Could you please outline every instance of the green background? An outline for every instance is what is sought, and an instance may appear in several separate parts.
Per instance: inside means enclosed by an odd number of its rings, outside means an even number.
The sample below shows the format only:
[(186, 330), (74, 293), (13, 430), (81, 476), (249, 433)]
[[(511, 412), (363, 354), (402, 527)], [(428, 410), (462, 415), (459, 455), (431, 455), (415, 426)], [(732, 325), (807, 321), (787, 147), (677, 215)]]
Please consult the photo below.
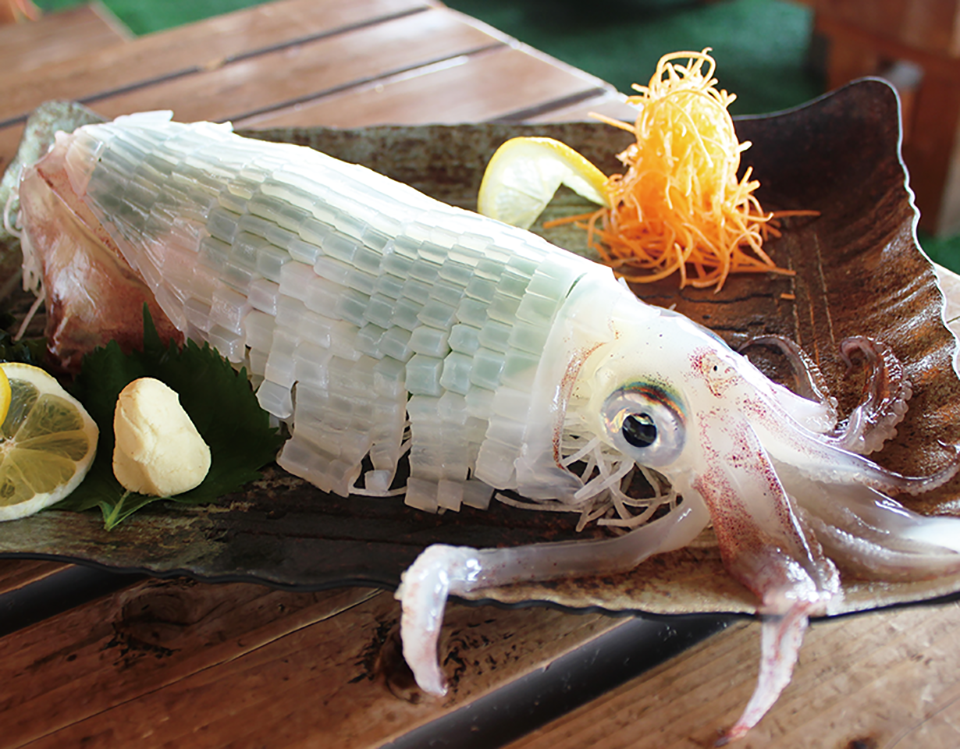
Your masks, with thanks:
[[(737, 114), (758, 114), (796, 106), (824, 92), (824, 83), (810, 49), (812, 14), (808, 7), (784, 0), (571, 0), (448, 0), (445, 4), (481, 20), (514, 37), (561, 60), (602, 78), (627, 93), (633, 83), (646, 83), (661, 55), (672, 51), (711, 48), (717, 61), (720, 86), (738, 95), (730, 110)], [(257, 0), (101, 0), (135, 34), (144, 34), (258, 4)], [(960, 237), (942, 239), (921, 235), (921, 244), (934, 260), (960, 272)], [(43, 10), (50, 11), (78, 4), (77, 0), (34, 0)]]

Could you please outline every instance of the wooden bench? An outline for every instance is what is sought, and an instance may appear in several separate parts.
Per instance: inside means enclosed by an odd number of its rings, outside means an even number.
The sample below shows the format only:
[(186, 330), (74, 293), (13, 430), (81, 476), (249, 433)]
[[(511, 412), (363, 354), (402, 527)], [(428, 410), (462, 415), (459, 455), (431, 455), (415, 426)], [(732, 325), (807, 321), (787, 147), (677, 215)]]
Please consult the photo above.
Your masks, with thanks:
[[(38, 105), (51, 99), (73, 99), (109, 116), (151, 109), (173, 109), (178, 120), (231, 120), (237, 127), (289, 125), (361, 125), (381, 123), (463, 122), (522, 116), (547, 116), (562, 108), (564, 118), (597, 110), (616, 116), (624, 113), (623, 97), (601, 80), (549, 58), (479, 22), (431, 0), (285, 0), (137, 38), (121, 48), (106, 45), (0, 82), (0, 156), (6, 162), (15, 152), (26, 116)], [(517, 70), (517, 62), (524, 73), (503, 87), (504, 71)], [(429, 91), (434, 104), (426, 111), (421, 92)]]
[(41, 17), (38, 21), (0, 25), (0, 61), (9, 85), (19, 85), (20, 75), (49, 64), (68, 61), (87, 53), (105, 49), (133, 38), (132, 33), (101, 3), (91, 3)]
[(920, 227), (936, 236), (960, 233), (960, 142), (957, 137), (960, 124), (960, 0), (801, 0), (814, 8), (815, 16), (813, 33), (827, 42), (826, 74), (828, 87), (834, 89), (856, 78), (868, 75), (885, 75), (892, 71), (903, 71), (905, 63), (920, 75), (901, 84), (905, 136), (903, 154), (921, 213)]

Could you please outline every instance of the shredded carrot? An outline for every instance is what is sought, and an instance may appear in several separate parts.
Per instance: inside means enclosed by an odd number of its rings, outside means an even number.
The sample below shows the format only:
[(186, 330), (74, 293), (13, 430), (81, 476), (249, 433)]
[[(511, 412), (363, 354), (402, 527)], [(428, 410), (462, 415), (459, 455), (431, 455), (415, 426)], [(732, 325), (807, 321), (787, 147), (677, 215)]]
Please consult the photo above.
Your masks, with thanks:
[[(584, 221), (589, 243), (614, 270), (629, 281), (652, 282), (679, 272), (681, 286), (721, 288), (730, 273), (759, 272), (793, 273), (777, 266), (761, 247), (766, 237), (780, 235), (772, 221), (778, 215), (763, 210), (753, 193), (759, 185), (749, 169), (739, 178), (740, 155), (751, 143), (738, 141), (728, 107), (736, 96), (716, 88), (715, 62), (706, 49), (701, 52), (678, 52), (662, 57), (648, 86), (633, 86), (638, 94), (627, 99), (641, 108), (634, 125), (598, 116), (603, 121), (633, 133), (637, 141), (617, 156), (626, 168), (626, 173), (609, 177), (606, 187), (611, 207), (562, 221)], [(672, 61), (687, 59), (685, 67)]]

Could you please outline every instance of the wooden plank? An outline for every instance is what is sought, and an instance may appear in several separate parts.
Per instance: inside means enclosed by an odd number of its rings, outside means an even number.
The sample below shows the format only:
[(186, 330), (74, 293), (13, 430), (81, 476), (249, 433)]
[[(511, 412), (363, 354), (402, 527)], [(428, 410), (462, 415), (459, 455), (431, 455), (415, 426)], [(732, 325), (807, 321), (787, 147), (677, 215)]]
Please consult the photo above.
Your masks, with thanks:
[(881, 58), (888, 60), (909, 60), (921, 66), (928, 73), (932, 72), (948, 77), (956, 74), (960, 66), (959, 59), (932, 53), (890, 38), (876, 36), (865, 30), (860, 25), (826, 14), (821, 14), (816, 17), (816, 31), (830, 38), (843, 38), (844, 44), (852, 43), (873, 49)]
[(948, 235), (960, 229), (960, 150), (957, 146), (960, 127), (960, 60), (945, 54), (935, 54), (922, 47), (912, 46), (892, 37), (873, 34), (861, 22), (822, 11), (816, 16), (815, 31), (830, 41), (828, 84), (834, 88), (864, 74), (877, 72), (881, 61), (900, 60), (907, 61), (922, 68), (923, 74), (918, 90), (911, 97), (908, 126), (909, 138), (904, 138), (903, 155), (909, 171), (917, 205), (921, 210), (920, 227), (934, 234)]
[(258, 586), (235, 584), (210, 586), (181, 581), (149, 581), (108, 597), (102, 598), (0, 639), (0, 654), (7, 677), (0, 688), (0, 708), (4, 729), (0, 737), (0, 747), (19, 746), (59, 728), (234, 657), (310, 624), (333, 616), (375, 595), (375, 591), (362, 588), (303, 595), (274, 591)]
[(16, 560), (6, 559), (0, 561), (0, 595), (23, 587), (65, 569), (69, 566), (61, 563), (41, 560)]
[(610, 91), (597, 96), (537, 115), (526, 119), (527, 122), (552, 122), (595, 121), (593, 114), (600, 114), (604, 116), (629, 122), (635, 121), (637, 114), (637, 109), (625, 103), (625, 95), (615, 91)]
[[(6, 677), (0, 684), (0, 747), (123, 746), (301, 746), (315, 745), (320, 736), (328, 749), (377, 746), (535, 668), (616, 626), (621, 620), (597, 614), (574, 616), (546, 608), (509, 609), (451, 604), (440, 645), (452, 691), (442, 700), (424, 697), (412, 683), (397, 654), (395, 635), (399, 606), (390, 593), (357, 588), (302, 595), (241, 584), (205, 585), (179, 581), (150, 581), (60, 615), (0, 639), (0, 656)], [(255, 723), (242, 717), (256, 713)]]
[(101, 3), (93, 3), (46, 15), (36, 22), (0, 26), (0, 65), (9, 79), (45, 65), (59, 63), (130, 40), (133, 36)]
[(256, 112), (265, 111), (339, 91), (459, 56), (502, 44), (502, 40), (460, 20), (458, 16), (444, 9), (437, 9), (403, 17), (226, 64), (214, 70), (204, 71), (97, 101), (96, 109), (108, 116), (160, 107), (173, 109), (176, 117), (186, 121), (202, 119), (237, 120)]
[(88, 101), (116, 92), (204, 69), (211, 69), (271, 49), (327, 35), (335, 35), (364, 24), (371, 24), (438, 6), (434, 0), (282, 0), (138, 38), (126, 45), (110, 47), (69, 61), (48, 65), (0, 85), (0, 121), (22, 118), (44, 101), (60, 98)]
[(903, 144), (903, 156), (910, 174), (910, 185), (916, 196), (916, 202), (921, 211), (920, 226), (931, 233), (945, 235), (955, 233), (960, 227), (960, 142), (957, 135), (960, 128), (960, 78), (926, 74), (916, 95), (912, 124), (913, 138)]
[[(354, 126), (377, 123), (464, 122), (485, 119), (531, 119), (603, 97), (619, 98), (608, 84), (520, 45), (451, 11), (436, 9), (255, 56), (97, 100), (92, 106), (107, 116), (154, 108), (173, 108), (178, 119), (231, 119), (239, 126), (268, 126), (284, 124)], [(11, 159), (19, 140), (19, 125), (0, 130), (0, 154)], [(423, 101), (441, 101), (443, 106), (425, 110)], [(362, 50), (377, 49), (376, 60)], [(243, 111), (270, 110), (245, 117)]]
[[(772, 710), (741, 743), (746, 747), (791, 747), (817, 749), (824, 747), (955, 746), (960, 742), (960, 626), (956, 604), (940, 609), (910, 608), (815, 623), (809, 632), (791, 683)], [(509, 745), (509, 749), (568, 749), (585, 746), (601, 746), (605, 749), (671, 749), (711, 745), (742, 711), (755, 685), (760, 635), (759, 622), (744, 622), (716, 635), (670, 661), (581, 708)]]
[[(506, 37), (492, 35), (478, 25), (464, 23), (461, 16), (445, 9), (429, 9), (418, 13), (398, 16), (328, 35), (322, 34), (293, 45), (251, 53), (210, 68), (192, 70), (151, 84), (108, 96), (99, 96), (90, 106), (108, 116), (151, 109), (174, 109), (177, 117), (183, 120), (234, 120), (262, 110), (268, 110), (340, 91), (447, 59), (506, 43)], [(15, 154), (22, 130), (22, 124), (14, 123), (0, 128), (0, 157), (8, 161)], [(137, 66), (142, 55), (135, 42), (128, 45), (130, 62), (117, 61), (120, 66)], [(58, 96), (70, 96), (64, 90)]]
[[(859, 37), (828, 37), (826, 72), (826, 88), (832, 90), (860, 77), (879, 74), (881, 66), (881, 58), (875, 47)], [(826, 34), (818, 25), (821, 19), (819, 15), (815, 22), (814, 33)]]
[(348, 126), (352, 127), (378, 124), (463, 123), (504, 118), (525, 110), (551, 110), (573, 99), (591, 99), (612, 93), (612, 87), (593, 76), (554, 65), (521, 47), (499, 46), (478, 53), (453, 57), (440, 63), (410, 71), (272, 112), (241, 119), (234, 123), (239, 127), (265, 127), (307, 125)]
[[(96, 108), (103, 97), (129, 91), (155, 90), (161, 83), (233, 65), (221, 78), (233, 75), (225, 95), (243, 89), (242, 74), (258, 80), (257, 56), (264, 53), (295, 54), (298, 43), (327, 37), (424, 11), (437, 6), (436, 0), (326, 0), (320, 4), (312, 0), (282, 0), (194, 24), (142, 37), (117, 49), (113, 47), (63, 63), (48, 65), (19, 77), (16, 81), (0, 85), (0, 164), (7, 164), (16, 152), (23, 129), (23, 120), (40, 103), (54, 99), (69, 99), (89, 103)], [(131, 108), (169, 108), (179, 100), (166, 98), (176, 94), (164, 87), (152, 98), (126, 100)], [(192, 103), (202, 111), (202, 94)], [(202, 114), (194, 119), (214, 119), (214, 115)], [(289, 23), (290, 17), (297, 18), (297, 24)], [(337, 61), (328, 61), (335, 69)]]

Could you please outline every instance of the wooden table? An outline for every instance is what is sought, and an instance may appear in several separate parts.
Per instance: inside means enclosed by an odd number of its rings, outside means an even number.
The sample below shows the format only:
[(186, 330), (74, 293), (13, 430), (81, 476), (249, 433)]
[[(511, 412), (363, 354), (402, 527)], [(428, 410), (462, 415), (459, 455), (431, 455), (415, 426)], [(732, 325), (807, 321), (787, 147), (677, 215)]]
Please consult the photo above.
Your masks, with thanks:
[[(318, 593), (293, 593), (247, 584), (204, 585), (184, 579), (161, 580), (112, 575), (49, 561), (0, 561), (0, 747), (35, 747), (372, 747), (379, 746), (644, 747), (709, 746), (738, 715), (755, 684), (760, 625), (747, 620), (656, 621), (534, 607), (514, 610), (454, 603), (449, 607), (444, 642), (456, 642), (464, 677), (458, 690), (445, 700), (424, 699), (397, 673), (394, 637), (399, 608), (389, 592), (350, 588)], [(432, 0), (285, 0), (136, 40), (108, 31), (87, 13), (82, 18), (105, 35), (39, 66), (23, 61), (18, 74), (0, 85), (0, 158), (11, 158), (25, 117), (35, 105), (52, 98), (80, 99), (106, 115), (168, 107), (181, 119), (230, 119), (243, 126), (582, 119), (590, 110), (623, 115), (622, 98), (603, 82), (534, 51)], [(819, 623), (809, 632), (793, 682), (777, 705), (741, 746), (879, 747), (957, 745), (960, 689), (960, 618), (952, 607), (907, 609)], [(639, 675), (642, 668), (695, 642), (704, 632), (725, 630)], [(42, 24), (19, 33), (49, 34)]]

